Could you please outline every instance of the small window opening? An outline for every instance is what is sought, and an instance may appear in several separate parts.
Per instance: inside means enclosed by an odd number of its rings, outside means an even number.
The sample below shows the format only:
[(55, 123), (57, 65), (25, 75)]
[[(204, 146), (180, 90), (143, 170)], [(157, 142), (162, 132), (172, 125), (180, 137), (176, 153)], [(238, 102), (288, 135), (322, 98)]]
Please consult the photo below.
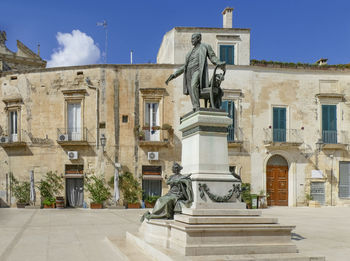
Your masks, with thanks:
[(127, 123), (128, 121), (128, 115), (123, 115), (122, 117), (122, 121), (123, 123)]

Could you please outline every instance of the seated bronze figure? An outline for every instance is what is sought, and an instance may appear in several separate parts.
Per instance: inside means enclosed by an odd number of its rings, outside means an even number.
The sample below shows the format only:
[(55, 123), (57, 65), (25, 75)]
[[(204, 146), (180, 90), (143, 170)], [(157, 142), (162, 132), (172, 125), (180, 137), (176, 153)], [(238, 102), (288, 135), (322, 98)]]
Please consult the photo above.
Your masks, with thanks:
[(193, 196), (192, 185), (190, 175), (181, 175), (180, 172), (182, 168), (176, 161), (173, 165), (172, 170), (174, 174), (170, 176), (166, 183), (170, 185), (170, 189), (168, 193), (158, 199), (151, 213), (149, 211), (144, 214), (141, 219), (141, 223), (146, 217), (147, 220), (152, 219), (173, 219), (175, 213), (181, 213), (183, 206), (189, 206), (189, 204), (193, 202)]

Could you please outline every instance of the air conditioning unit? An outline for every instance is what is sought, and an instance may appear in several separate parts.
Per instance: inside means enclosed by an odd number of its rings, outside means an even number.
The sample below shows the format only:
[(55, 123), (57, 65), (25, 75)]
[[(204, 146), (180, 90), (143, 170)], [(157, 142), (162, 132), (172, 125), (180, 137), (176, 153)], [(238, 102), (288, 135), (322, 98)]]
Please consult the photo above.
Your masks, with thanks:
[(0, 139), (0, 143), (8, 143), (9, 141), (9, 137), (7, 136), (1, 136)]
[(158, 160), (158, 152), (148, 152), (148, 160)]
[(68, 141), (68, 135), (66, 134), (60, 134), (58, 137), (58, 141)]
[(78, 151), (68, 151), (68, 158), (71, 160), (78, 159)]

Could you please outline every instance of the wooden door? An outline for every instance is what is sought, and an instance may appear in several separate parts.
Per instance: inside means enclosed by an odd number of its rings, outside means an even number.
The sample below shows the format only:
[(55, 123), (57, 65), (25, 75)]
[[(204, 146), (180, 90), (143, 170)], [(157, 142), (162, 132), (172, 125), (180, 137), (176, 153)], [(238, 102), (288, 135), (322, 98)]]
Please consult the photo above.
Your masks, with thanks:
[(286, 166), (267, 166), (267, 187), (267, 193), (269, 196), (267, 200), (269, 206), (288, 206), (288, 167)]

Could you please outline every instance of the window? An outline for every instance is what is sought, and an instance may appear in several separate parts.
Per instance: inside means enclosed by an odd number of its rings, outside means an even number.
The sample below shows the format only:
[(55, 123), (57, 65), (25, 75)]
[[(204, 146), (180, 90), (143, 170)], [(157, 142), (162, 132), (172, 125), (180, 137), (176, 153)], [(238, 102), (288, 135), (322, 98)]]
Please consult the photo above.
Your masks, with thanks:
[(350, 198), (350, 162), (340, 162), (339, 165), (339, 197), (342, 198)]
[(274, 107), (273, 110), (273, 141), (276, 142), (286, 142), (286, 108), (280, 107)]
[(235, 106), (234, 101), (223, 101), (222, 104), (222, 109), (223, 109), (228, 113), (228, 117), (232, 119), (232, 124), (228, 126), (228, 141), (230, 142), (235, 141), (236, 136), (235, 133)]
[(128, 121), (128, 115), (123, 115), (122, 117), (122, 121), (123, 123), (127, 123)]
[(161, 166), (142, 166), (142, 172), (143, 178), (142, 182), (143, 196), (145, 198), (148, 196), (161, 196), (162, 188), (162, 187)]
[(324, 143), (333, 144), (337, 144), (337, 124), (336, 109), (336, 105), (322, 105), (322, 139)]
[(159, 141), (160, 139), (160, 129), (159, 124), (160, 126), (159, 117), (159, 103), (157, 102), (146, 102), (145, 104), (145, 108), (144, 113), (145, 111), (144, 126), (145, 136), (146, 140), (151, 141)]
[(10, 137), (9, 137), (12, 142), (17, 142), (18, 140), (18, 115), (17, 111), (10, 111), (9, 114), (9, 131)]
[(318, 202), (322, 205), (326, 204), (325, 203), (325, 187), (323, 182), (311, 182), (310, 187), (311, 195), (313, 199), (314, 200)]
[(69, 140), (76, 141), (81, 140), (81, 103), (68, 103), (68, 109), (67, 107), (68, 113), (68, 126), (67, 130), (68, 138)]
[(223, 61), (225, 61), (227, 65), (228, 64), (234, 65), (234, 45), (220, 45), (220, 60)]

